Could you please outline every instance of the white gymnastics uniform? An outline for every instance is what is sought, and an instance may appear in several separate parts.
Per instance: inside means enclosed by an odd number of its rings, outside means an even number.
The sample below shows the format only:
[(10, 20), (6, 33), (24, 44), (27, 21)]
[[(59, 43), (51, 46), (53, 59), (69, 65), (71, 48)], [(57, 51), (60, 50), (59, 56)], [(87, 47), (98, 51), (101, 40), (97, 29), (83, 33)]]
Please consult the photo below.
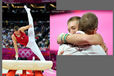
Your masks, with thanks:
[[(58, 56), (62, 50), (63, 51), (65, 52), (61, 55), (106, 55), (105, 51), (103, 49), (100, 45), (87, 45), (79, 46), (75, 46), (68, 44), (63, 44), (61, 45), (60, 46), (58, 52)], [(75, 32), (77, 33), (84, 34), (84, 32), (80, 31)]]
[(26, 46), (30, 48), (33, 52), (36, 56), (37, 54), (37, 58), (38, 56), (41, 61), (45, 61), (45, 59), (42, 54), (40, 50), (35, 41), (35, 37), (34, 28), (33, 19), (30, 12), (30, 9), (25, 6), (24, 7), (27, 13), (29, 24), (30, 25), (31, 25), (33, 26), (29, 28), (28, 31), (28, 35), (29, 39), (27, 45)]

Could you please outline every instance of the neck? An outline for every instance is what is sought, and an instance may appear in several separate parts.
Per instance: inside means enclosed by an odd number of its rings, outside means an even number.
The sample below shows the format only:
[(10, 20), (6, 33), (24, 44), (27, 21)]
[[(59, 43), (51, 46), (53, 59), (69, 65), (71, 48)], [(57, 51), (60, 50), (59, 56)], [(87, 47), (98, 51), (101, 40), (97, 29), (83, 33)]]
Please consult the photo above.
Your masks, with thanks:
[(89, 30), (85, 32), (85, 33), (89, 35), (94, 34), (97, 32), (94, 30)]
[(13, 32), (17, 35), (20, 35), (20, 32), (18, 31)]

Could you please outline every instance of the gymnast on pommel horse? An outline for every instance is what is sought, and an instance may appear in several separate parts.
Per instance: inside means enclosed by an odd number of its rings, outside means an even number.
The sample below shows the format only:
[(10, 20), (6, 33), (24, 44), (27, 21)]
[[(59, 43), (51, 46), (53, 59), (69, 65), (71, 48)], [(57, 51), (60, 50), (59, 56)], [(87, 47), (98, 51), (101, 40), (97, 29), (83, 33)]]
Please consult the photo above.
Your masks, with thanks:
[[(17, 61), (18, 57), (18, 51), (17, 42), (20, 43), (20, 44), (30, 48), (36, 56), (38, 56), (41, 61), (45, 61), (45, 59), (42, 54), (40, 50), (35, 41), (35, 35), (34, 30), (33, 19), (31, 15), (29, 7), (28, 9), (27, 6), (24, 6), (25, 10), (26, 10), (29, 22), (29, 24), (30, 25), (26, 26), (20, 28), (17, 26), (14, 27), (14, 35), (13, 33), (12, 38), (14, 45), (14, 46), (16, 53), (16, 54), (15, 56)], [(15, 76), (16, 70), (9, 70), (6, 76)], [(33, 71), (35, 72), (35, 76), (43, 76), (42, 72), (40, 71)], [(26, 76), (26, 72), (27, 71), (23, 70), (23, 76)], [(27, 30), (28, 28), (28, 36), (26, 35), (24, 31)]]

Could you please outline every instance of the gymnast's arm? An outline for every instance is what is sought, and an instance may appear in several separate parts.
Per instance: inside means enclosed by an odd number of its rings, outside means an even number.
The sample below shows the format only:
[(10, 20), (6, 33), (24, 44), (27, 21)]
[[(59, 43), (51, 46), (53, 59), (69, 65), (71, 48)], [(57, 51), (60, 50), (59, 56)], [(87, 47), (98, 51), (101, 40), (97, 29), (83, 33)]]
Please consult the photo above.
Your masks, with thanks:
[(28, 26), (24, 26), (18, 29), (21, 30), (23, 32), (33, 26), (31, 25), (26, 25)]
[(17, 41), (15, 37), (13, 36), (15, 35), (12, 35), (12, 39), (14, 47), (16, 53), (15, 57), (18, 58), (18, 52)]
[(67, 43), (70, 43), (76, 45), (87, 45), (85, 44), (98, 45), (99, 44), (100, 46), (103, 42), (103, 40), (100, 34), (86, 35), (88, 34), (75, 34), (71, 35), (68, 35), (66, 39)]
[[(77, 45), (88, 45), (86, 44), (94, 45), (101, 45), (106, 52), (107, 50), (107, 49), (105, 45), (104, 46), (104, 42), (101, 35), (99, 34), (94, 34), (90, 35), (84, 34), (72, 34), (71, 36), (71, 34), (66, 37), (66, 42), (70, 44)], [(57, 39), (58, 44), (62, 44), (65, 42), (63, 41), (62, 43), (61, 38), (62, 34), (61, 36), (60, 34)], [(64, 37), (66, 35), (64, 34), (63, 34)]]
[[(103, 40), (100, 34), (86, 35), (88, 34), (71, 34), (66, 37), (66, 42), (74, 45), (83, 45), (90, 44), (94, 45), (103, 43)], [(60, 34), (57, 39), (58, 44), (62, 44), (65, 42), (63, 41), (62, 42), (61, 39), (62, 34), (61, 36)], [(65, 34), (63, 34), (63, 35), (64, 38)], [(63, 40), (65, 39), (62, 39), (62, 40)]]
[(100, 45), (105, 51), (106, 53), (107, 49), (107, 48), (105, 44), (104, 45), (104, 41), (101, 35), (99, 34), (88, 35), (86, 34), (80, 34), (77, 36), (76, 37), (77, 34), (73, 34), (75, 35), (68, 35), (68, 37), (66, 39), (67, 43), (73, 44), (76, 45), (84, 45), (88, 44), (93, 45)]

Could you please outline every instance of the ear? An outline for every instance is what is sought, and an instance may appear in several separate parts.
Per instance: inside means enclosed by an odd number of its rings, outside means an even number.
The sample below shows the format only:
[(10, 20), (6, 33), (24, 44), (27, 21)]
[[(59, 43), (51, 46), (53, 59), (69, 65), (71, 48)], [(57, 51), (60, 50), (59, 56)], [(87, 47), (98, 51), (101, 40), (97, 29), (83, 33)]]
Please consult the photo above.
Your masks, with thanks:
[(94, 33), (95, 34), (96, 33), (98, 28), (95, 28)]

